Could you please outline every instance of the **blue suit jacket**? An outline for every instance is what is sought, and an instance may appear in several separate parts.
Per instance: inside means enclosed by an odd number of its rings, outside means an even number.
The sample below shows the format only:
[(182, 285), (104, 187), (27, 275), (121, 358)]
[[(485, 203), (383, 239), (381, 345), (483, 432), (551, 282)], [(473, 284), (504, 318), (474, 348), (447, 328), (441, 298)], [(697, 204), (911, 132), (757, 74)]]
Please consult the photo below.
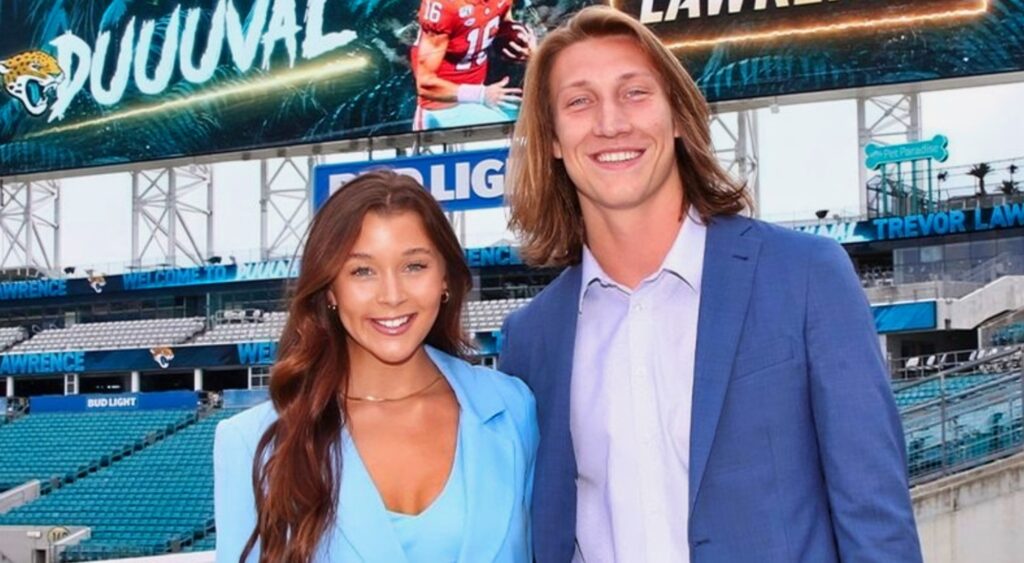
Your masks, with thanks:
[[(467, 563), (486, 561), (529, 563), (531, 559), (529, 508), (538, 436), (533, 396), (522, 382), (489, 369), (474, 366), (429, 347), (427, 352), (451, 385), (461, 407), (459, 425), (467, 500), (466, 526), (459, 561)], [(215, 442), (215, 503), (218, 563), (236, 563), (255, 524), (256, 518), (251, 475), (254, 450), (267, 427), (277, 418), (272, 403), (264, 403), (218, 424)], [(357, 455), (350, 438), (343, 438), (339, 515), (319, 547), (317, 561), (334, 562), (360, 561), (390, 563), (402, 563), (407, 561), (378, 492), (362, 464), (344, 462), (345, 456)], [(259, 559), (251, 554), (249, 562)]]
[[(918, 562), (921, 556), (908, 490), (903, 435), (870, 311), (847, 254), (832, 240), (787, 230), (744, 217), (716, 217), (708, 226), (700, 304), (692, 406), (689, 488), (689, 542), (692, 562), (824, 562), (837, 561)], [(506, 319), (501, 365), (503, 371), (523, 378), (536, 394), (541, 435), (533, 502), (534, 548), (539, 563), (569, 562), (574, 551), (577, 471), (569, 423), (570, 389), (581, 274), (579, 266), (568, 269), (525, 307)]]

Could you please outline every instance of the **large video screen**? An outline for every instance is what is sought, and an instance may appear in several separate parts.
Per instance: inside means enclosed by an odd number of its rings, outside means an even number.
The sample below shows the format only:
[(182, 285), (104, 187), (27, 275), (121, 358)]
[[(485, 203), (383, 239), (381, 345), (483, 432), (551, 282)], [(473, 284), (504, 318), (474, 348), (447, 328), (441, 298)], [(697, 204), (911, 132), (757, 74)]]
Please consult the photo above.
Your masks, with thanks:
[[(590, 0), (83, 0), (0, 0), (0, 73), (5, 91), (0, 96), (0, 176), (122, 164), (515, 120), (516, 107), (500, 103), (500, 88), (520, 88), (529, 36), (539, 40)], [(611, 0), (611, 5), (633, 15), (651, 27), (679, 56), (712, 102), (728, 100), (1017, 71), (1024, 65), (1024, 0)]]

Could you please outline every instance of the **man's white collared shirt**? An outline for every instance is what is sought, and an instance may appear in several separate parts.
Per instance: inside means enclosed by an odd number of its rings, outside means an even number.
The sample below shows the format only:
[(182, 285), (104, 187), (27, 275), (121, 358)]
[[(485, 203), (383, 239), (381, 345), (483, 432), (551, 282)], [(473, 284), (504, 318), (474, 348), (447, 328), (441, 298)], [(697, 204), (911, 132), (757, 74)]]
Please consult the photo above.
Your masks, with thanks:
[(575, 562), (689, 562), (688, 535), (690, 421), (701, 279), (707, 228), (688, 215), (661, 267), (632, 291), (609, 278), (588, 249), (584, 249), (579, 311), (571, 385), (570, 426), (578, 470)]

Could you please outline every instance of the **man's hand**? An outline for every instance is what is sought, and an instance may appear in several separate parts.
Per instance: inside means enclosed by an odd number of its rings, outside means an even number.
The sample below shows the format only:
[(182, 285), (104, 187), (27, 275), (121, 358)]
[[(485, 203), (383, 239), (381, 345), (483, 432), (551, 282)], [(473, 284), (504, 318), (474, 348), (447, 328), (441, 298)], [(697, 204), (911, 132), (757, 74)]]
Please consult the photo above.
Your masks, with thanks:
[(514, 109), (522, 102), (522, 89), (507, 87), (510, 79), (506, 76), (499, 81), (486, 86), (485, 90), (483, 103), (488, 107), (506, 109)]
[(514, 28), (516, 35), (516, 40), (508, 41), (501, 50), (501, 54), (506, 58), (513, 61), (524, 62), (530, 57), (537, 46), (537, 41), (536, 36), (530, 28), (521, 24), (515, 23)]

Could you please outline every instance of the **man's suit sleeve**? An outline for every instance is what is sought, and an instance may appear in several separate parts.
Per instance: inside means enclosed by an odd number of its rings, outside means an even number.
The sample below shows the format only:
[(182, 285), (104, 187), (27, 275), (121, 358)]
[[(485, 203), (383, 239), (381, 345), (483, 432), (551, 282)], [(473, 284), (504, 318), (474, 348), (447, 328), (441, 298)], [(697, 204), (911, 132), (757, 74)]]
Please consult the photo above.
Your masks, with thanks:
[(518, 311), (514, 311), (504, 320), (501, 331), (501, 344), (498, 362), (497, 369), (505, 373), (525, 380), (521, 367), (521, 358), (517, 358), (517, 352), (512, 342), (513, 325), (517, 324), (516, 320)]
[(812, 407), (840, 559), (845, 562), (920, 562), (921, 554), (908, 488), (903, 430), (889, 383), (888, 371), (882, 358), (870, 308), (848, 257), (839, 245), (823, 238), (811, 249), (807, 277), (806, 336)]

